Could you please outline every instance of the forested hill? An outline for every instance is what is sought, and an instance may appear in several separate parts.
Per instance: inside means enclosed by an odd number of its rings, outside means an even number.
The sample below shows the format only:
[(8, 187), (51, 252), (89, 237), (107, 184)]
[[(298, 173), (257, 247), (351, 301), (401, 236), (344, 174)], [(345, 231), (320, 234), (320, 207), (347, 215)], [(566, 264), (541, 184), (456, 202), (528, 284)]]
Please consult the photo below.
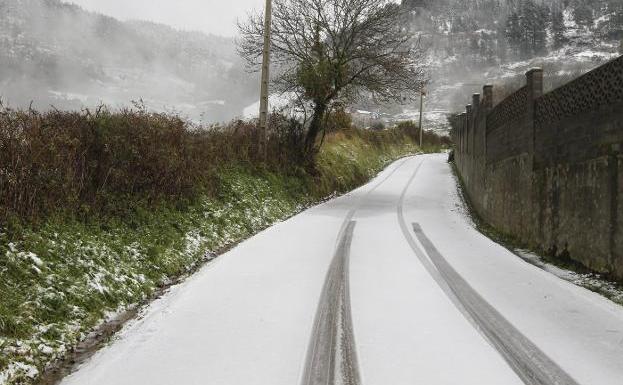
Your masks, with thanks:
[(143, 99), (148, 107), (163, 110), (175, 110), (196, 119), (211, 121), (225, 120), (241, 114), (243, 108), (255, 100), (256, 81), (244, 71), (244, 67), (236, 52), (233, 39), (192, 32), (179, 31), (163, 25), (139, 21), (122, 22), (113, 18), (85, 11), (79, 7), (56, 0), (1, 0), (0, 5), (0, 93), (4, 101), (13, 106), (27, 106), (33, 100), (35, 107), (79, 108), (104, 102), (113, 106), (128, 104), (133, 100)]
[(520, 84), (522, 72), (533, 66), (540, 66), (544, 68), (547, 81), (546, 87), (552, 88), (618, 55), (623, 37), (623, 0), (403, 0), (402, 4), (412, 12), (405, 24), (430, 50), (430, 60), (435, 104), (441, 108), (456, 109), (465, 103), (467, 94), (478, 91), (478, 85), (485, 82), (516, 85)]

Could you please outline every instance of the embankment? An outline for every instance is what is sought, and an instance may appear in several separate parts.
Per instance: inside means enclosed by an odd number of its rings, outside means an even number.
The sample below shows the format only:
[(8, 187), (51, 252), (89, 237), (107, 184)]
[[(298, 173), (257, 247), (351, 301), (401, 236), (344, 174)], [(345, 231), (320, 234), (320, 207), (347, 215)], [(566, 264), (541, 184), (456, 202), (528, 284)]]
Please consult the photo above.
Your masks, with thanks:
[(264, 160), (254, 146), (257, 140), (250, 125), (240, 122), (215, 130), (197, 130), (181, 119), (139, 111), (83, 113), (52, 112), (44, 115), (33, 112), (4, 111), (0, 119), (0, 191), (2, 195), (0, 229), (0, 384), (32, 384), (48, 364), (63, 356), (108, 316), (151, 297), (156, 290), (204, 262), (208, 251), (221, 250), (332, 195), (344, 192), (363, 184), (391, 160), (418, 150), (403, 132), (392, 130), (377, 133), (350, 129), (328, 134), (314, 168), (300, 165), (292, 147), (299, 140), (295, 121), (277, 122), (284, 130), (273, 135), (268, 159)]

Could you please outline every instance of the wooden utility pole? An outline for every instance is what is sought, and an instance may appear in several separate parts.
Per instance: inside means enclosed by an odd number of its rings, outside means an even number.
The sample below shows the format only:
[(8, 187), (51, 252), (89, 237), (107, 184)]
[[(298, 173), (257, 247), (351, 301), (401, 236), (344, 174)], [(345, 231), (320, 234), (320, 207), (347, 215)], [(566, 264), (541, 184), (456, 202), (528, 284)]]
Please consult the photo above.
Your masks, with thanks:
[(426, 94), (426, 92), (423, 88), (421, 92), (420, 105), (419, 128), (420, 132), (420, 136), (419, 140), (420, 150), (422, 149), (423, 143), (423, 116), (424, 98)]
[(271, 29), (272, 21), (272, 0), (266, 0), (265, 13), (264, 38), (263, 59), (262, 65), (261, 80), (260, 105), (259, 117), (260, 139), (260, 146), (263, 150), (265, 160), (267, 156), (268, 138), (267, 126), (268, 118), (270, 64)]

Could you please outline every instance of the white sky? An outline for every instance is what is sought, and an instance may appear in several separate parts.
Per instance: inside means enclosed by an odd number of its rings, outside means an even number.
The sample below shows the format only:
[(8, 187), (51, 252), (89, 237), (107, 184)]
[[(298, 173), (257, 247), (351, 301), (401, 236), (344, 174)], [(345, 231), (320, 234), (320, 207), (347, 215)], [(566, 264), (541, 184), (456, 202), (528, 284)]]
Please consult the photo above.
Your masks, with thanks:
[(236, 22), (237, 18), (244, 19), (249, 11), (255, 9), (262, 10), (266, 0), (65, 0), (65, 2), (77, 4), (90, 11), (96, 11), (122, 20), (137, 19), (164, 23), (180, 29), (191, 30), (198, 30), (219, 35), (232, 36), (237, 34)]

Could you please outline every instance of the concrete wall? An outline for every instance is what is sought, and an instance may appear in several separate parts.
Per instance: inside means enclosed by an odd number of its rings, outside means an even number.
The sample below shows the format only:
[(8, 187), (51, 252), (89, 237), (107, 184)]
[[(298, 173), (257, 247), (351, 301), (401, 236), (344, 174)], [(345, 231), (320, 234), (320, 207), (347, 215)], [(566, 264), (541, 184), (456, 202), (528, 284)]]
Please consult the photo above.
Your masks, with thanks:
[(492, 106), (492, 86), (484, 86), (482, 95), (475, 95), (463, 114), (455, 116), (452, 120), (456, 166), (465, 184), (468, 196), (480, 216), (491, 225), (533, 247), (560, 256), (567, 256), (594, 270), (623, 278), (623, 57), (620, 57), (543, 96), (543, 74), (539, 68), (526, 73), (526, 86), (518, 90), (496, 106)]

